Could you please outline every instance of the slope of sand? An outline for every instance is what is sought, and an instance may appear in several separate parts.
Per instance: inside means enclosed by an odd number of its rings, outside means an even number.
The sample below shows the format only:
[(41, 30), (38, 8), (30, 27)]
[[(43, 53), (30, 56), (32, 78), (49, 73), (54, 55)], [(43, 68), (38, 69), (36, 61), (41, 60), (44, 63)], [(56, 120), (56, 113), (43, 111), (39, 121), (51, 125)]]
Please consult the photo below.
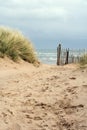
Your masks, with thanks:
[(0, 59), (0, 130), (87, 130), (87, 69), (82, 70), (78, 69), (76, 65), (72, 65), (60, 66), (60, 67), (53, 65), (40, 65), (40, 67), (36, 68), (30, 64), (24, 62), (18, 63), (19, 64), (13, 62), (6, 58), (7, 59)]

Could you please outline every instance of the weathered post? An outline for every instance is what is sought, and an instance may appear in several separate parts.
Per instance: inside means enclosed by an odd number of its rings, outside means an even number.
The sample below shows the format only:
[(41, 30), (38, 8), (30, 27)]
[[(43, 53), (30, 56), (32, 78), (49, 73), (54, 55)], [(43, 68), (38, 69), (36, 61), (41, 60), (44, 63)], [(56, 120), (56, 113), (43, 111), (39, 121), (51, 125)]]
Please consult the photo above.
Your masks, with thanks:
[(57, 65), (60, 65), (60, 61), (61, 51), (61, 44), (59, 44), (57, 48)]
[(68, 64), (69, 62), (69, 49), (67, 50), (66, 48), (66, 59), (65, 64)]

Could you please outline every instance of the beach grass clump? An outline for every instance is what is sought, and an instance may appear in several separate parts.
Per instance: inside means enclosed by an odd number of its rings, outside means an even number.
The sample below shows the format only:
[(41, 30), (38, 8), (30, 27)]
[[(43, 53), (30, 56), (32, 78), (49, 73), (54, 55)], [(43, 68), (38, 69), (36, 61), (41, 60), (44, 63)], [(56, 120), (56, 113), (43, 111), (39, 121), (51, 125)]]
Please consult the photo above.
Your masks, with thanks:
[(35, 54), (35, 51), (33, 47), (31, 42), (26, 38), (23, 36), (21, 32), (8, 28), (4, 27), (0, 27), (0, 57), (4, 58), (6, 56), (13, 60), (14, 61), (18, 61), (20, 58), (30, 63), (34, 63), (38, 62), (37, 58)]
[(80, 62), (79, 62), (81, 67), (83, 67), (87, 65), (87, 54), (85, 54), (80, 58)]

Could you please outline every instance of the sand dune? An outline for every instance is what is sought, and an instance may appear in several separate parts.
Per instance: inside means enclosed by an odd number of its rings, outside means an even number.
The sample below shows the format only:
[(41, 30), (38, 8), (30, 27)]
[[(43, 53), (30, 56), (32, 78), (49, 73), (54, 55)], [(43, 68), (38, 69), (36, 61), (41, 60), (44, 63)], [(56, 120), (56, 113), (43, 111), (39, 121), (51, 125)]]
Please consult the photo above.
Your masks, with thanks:
[(40, 65), (40, 67), (35, 67), (28, 63), (21, 61), (21, 63), (15, 63), (6, 58), (7, 59), (0, 59), (0, 130), (87, 130), (87, 69), (81, 70), (83, 69), (77, 69), (79, 68), (75, 65), (58, 66), (54, 65)]

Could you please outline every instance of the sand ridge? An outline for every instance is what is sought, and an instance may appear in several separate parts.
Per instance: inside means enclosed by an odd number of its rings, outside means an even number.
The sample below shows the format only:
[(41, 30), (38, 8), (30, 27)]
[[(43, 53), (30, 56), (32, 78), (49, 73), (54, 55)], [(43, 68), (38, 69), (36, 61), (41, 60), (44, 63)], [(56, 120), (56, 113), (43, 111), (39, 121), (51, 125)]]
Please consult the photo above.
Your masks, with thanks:
[(40, 67), (37, 68), (28, 63), (24, 62), (19, 63), (15, 63), (7, 59), (4, 60), (0, 59), (0, 130), (87, 130), (87, 69), (83, 69), (83, 70), (77, 68), (77, 66), (72, 64), (72, 65), (61, 66), (59, 67), (55, 65), (45, 65), (41, 64)]

